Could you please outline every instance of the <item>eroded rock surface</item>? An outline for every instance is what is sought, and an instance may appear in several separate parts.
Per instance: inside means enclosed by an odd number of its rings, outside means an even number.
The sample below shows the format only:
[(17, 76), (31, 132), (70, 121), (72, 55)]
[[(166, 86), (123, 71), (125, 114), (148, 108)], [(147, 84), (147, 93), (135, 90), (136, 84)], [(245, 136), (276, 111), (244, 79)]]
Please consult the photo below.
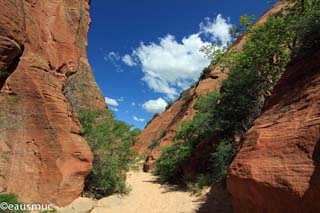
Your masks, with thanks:
[(101, 109), (106, 107), (102, 95), (95, 82), (86, 56), (87, 34), (90, 20), (89, 15), (89, 0), (57, 0), (53, 1), (33, 0), (0, 0), (0, 142), (0, 192), (13, 193), (18, 195), (21, 201), (37, 203), (53, 203), (57, 205), (64, 205), (69, 203), (81, 194), (85, 176), (89, 173), (92, 166), (92, 154), (85, 140), (79, 135), (81, 128), (76, 112), (82, 108)]
[(293, 61), (288, 68), (267, 103), (261, 116), (255, 121), (253, 126), (248, 132), (242, 147), (232, 164), (230, 168), (228, 180), (228, 189), (231, 193), (233, 198), (233, 204), (235, 212), (270, 212), (274, 213), (281, 212), (320, 212), (320, 90), (320, 51)]

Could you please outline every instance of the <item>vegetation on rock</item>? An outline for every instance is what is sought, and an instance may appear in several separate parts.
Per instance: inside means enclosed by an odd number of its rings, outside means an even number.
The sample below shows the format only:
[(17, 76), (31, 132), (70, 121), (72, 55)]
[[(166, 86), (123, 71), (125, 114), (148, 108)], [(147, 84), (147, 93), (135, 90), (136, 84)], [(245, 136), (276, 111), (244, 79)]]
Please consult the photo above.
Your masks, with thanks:
[(212, 61), (212, 65), (228, 68), (229, 72), (227, 79), (222, 82), (221, 92), (214, 92), (201, 97), (193, 107), (199, 112), (191, 121), (184, 122), (177, 133), (174, 144), (170, 147), (164, 149), (161, 157), (157, 160), (156, 171), (162, 181), (169, 182), (175, 181), (183, 175), (182, 170), (191, 158), (197, 145), (203, 142), (209, 142), (212, 146), (211, 166), (197, 173), (201, 176), (209, 174), (208, 185), (222, 180), (226, 175), (228, 166), (231, 162), (238, 144), (235, 142), (237, 135), (241, 138), (261, 112), (265, 101), (270, 95), (275, 85), (280, 78), (289, 61), (298, 55), (315, 48), (319, 48), (320, 40), (320, 10), (319, 1), (314, 0), (296, 1), (294, 5), (289, 6), (283, 11), (269, 17), (263, 25), (250, 27), (253, 16), (244, 16), (240, 18), (241, 27), (234, 32), (243, 32), (248, 38), (241, 51), (235, 51), (231, 48), (227, 51), (219, 50), (215, 45), (203, 47), (203, 50)]

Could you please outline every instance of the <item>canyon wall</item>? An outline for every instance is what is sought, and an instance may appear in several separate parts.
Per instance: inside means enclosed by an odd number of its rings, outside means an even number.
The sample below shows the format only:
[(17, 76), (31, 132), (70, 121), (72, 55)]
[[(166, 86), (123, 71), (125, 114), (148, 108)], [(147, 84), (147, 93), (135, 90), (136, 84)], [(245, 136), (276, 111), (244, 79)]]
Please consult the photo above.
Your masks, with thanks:
[(91, 151), (86, 142), (81, 136), (81, 126), (77, 118), (77, 112), (83, 108), (102, 109), (106, 107), (103, 97), (94, 80), (86, 54), (87, 36), (90, 21), (89, 14), (89, 0), (57, 0), (53, 1), (33, 0), (0, 0), (1, 11), (0, 16), (0, 192), (17, 194), (21, 201), (31, 203), (53, 203), (57, 205), (64, 205), (69, 203), (80, 195), (83, 189), (84, 179), (91, 169), (93, 158)]
[(247, 133), (244, 142), (229, 170), (228, 183), (228, 190), (232, 194), (233, 204), (235, 212), (270, 212), (274, 213), (281, 212), (320, 212), (320, 89), (320, 51), (295, 60), (288, 67), (274, 91), (272, 96), (268, 100), (262, 114), (254, 123), (252, 128)]
[[(222, 70), (220, 64), (213, 66), (209, 66), (207, 69), (207, 74), (189, 89), (182, 93), (181, 97), (162, 113), (151, 121), (136, 139), (134, 147), (139, 153), (148, 156), (145, 165), (145, 172), (154, 166), (155, 159), (159, 158), (162, 152), (162, 148), (171, 145), (173, 141), (177, 131), (182, 123), (187, 120), (191, 120), (197, 112), (193, 107), (196, 102), (201, 95), (205, 95), (211, 92), (220, 90), (221, 83), (227, 76), (228, 70)], [(207, 144), (199, 144), (190, 165), (187, 165), (187, 173), (191, 172), (203, 156), (200, 156), (206, 154), (201, 151), (207, 149)], [(283, 2), (278, 2), (258, 19), (254, 26), (257, 26), (264, 23), (270, 15), (274, 14), (280, 11), (284, 6)], [(240, 50), (246, 41), (246, 36), (240, 36), (235, 42), (232, 47), (233, 50)], [(158, 145), (152, 150), (148, 148), (155, 140), (159, 141)]]

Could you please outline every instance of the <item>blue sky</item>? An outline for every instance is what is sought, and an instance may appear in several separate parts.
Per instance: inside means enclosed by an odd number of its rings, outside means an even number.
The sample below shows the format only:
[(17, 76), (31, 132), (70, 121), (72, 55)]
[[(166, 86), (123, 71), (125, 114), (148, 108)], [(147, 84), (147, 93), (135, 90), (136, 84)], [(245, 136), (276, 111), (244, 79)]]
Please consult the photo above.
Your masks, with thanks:
[(212, 0), (101, 0), (91, 0), (91, 27), (89, 33), (88, 57), (94, 72), (95, 78), (105, 97), (108, 105), (119, 120), (123, 120), (136, 127), (143, 128), (148, 120), (152, 117), (155, 112), (161, 112), (168, 102), (178, 97), (181, 91), (193, 83), (199, 76), (202, 70), (209, 62), (198, 49), (202, 46), (211, 43), (216, 43), (223, 47), (231, 39), (228, 30), (232, 25), (238, 25), (239, 16), (245, 14), (259, 16), (272, 5), (266, 0), (228, 0), (222, 1)]

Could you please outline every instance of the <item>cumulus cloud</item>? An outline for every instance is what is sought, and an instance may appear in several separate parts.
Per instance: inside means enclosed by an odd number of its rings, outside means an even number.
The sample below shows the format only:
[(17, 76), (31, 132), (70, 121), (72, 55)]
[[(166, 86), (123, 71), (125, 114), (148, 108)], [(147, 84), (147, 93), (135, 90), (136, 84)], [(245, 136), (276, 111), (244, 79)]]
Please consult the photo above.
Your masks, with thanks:
[(131, 67), (134, 66), (136, 66), (137, 65), (129, 54), (127, 54), (122, 57), (122, 61), (127, 65)]
[(171, 99), (175, 98), (182, 89), (198, 78), (203, 68), (209, 64), (209, 60), (205, 58), (203, 53), (198, 50), (204, 45), (209, 45), (210, 43), (202, 41), (199, 34), (194, 34), (182, 39), (180, 43), (176, 40), (174, 36), (170, 35), (160, 39), (160, 44), (152, 43), (146, 46), (143, 42), (133, 53), (140, 61), (144, 75), (143, 79), (149, 87), (156, 92), (164, 93)]
[(136, 103), (134, 102), (131, 103), (132, 106), (136, 106)]
[(106, 101), (107, 105), (114, 106), (118, 106), (119, 105), (116, 99), (108, 98), (110, 97), (105, 97), (105, 103)]
[(150, 100), (144, 103), (142, 106), (147, 112), (154, 113), (160, 113), (164, 111), (167, 105), (166, 101), (164, 100), (165, 99), (159, 98), (155, 100)]
[[(200, 75), (204, 67), (208, 66), (210, 62), (203, 53), (199, 51), (201, 47), (208, 45), (214, 42), (224, 47), (231, 39), (229, 32), (230, 27), (232, 26), (227, 19), (224, 19), (220, 14), (212, 22), (208, 17), (200, 25), (199, 32), (186, 36), (181, 41), (177, 40), (174, 36), (169, 34), (164, 37), (159, 38), (159, 42), (146, 44), (142, 42), (138, 48), (134, 49), (130, 57), (133, 63), (140, 65), (144, 75), (142, 79), (147, 85), (151, 89), (155, 92), (166, 94), (167, 98), (172, 99), (176, 98), (181, 91), (189, 87)], [(203, 37), (209, 38), (206, 41)]]
[(212, 20), (208, 17), (205, 18), (205, 21), (200, 23), (200, 31), (211, 37), (212, 42), (216, 42), (225, 48), (227, 45), (231, 40), (230, 30), (232, 27), (228, 19), (224, 19), (221, 14), (217, 14), (219, 15), (215, 18), (217, 19)]
[(133, 116), (133, 120), (137, 121), (138, 122), (144, 122), (145, 120), (145, 119), (137, 117), (138, 116)]

